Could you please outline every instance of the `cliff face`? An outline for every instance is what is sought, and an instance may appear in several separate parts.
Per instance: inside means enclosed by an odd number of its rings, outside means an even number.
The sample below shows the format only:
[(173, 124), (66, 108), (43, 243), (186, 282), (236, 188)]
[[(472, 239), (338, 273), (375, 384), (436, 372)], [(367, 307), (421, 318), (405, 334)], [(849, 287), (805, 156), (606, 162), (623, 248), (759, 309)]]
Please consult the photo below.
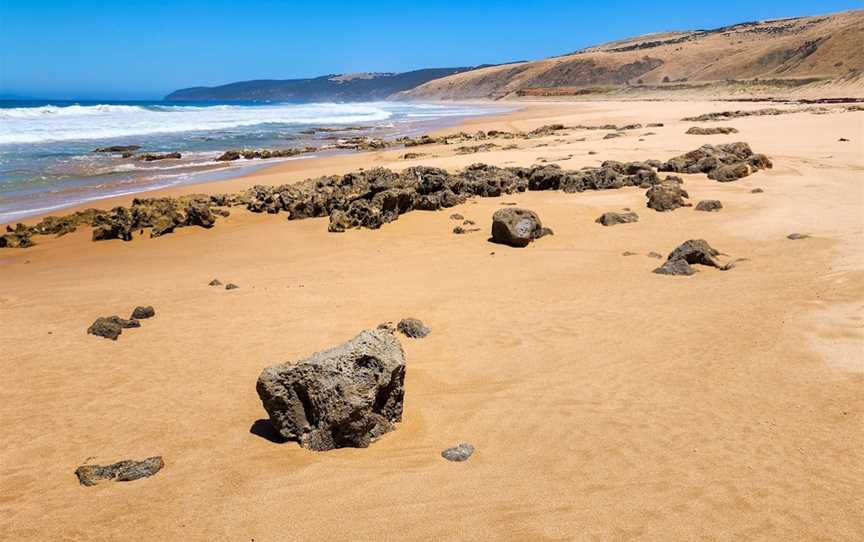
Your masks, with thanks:
[(790, 94), (812, 92), (858, 97), (864, 96), (864, 10), (822, 16), (744, 23), (716, 29), (655, 34), (613, 42), (558, 57), (531, 62), (490, 67), (433, 80), (400, 94), (399, 98), (424, 100), (482, 98), (494, 99), (533, 96), (574, 96), (597, 97), (691, 94), (726, 96)]
[(178, 90), (165, 97), (166, 100), (209, 100), (290, 101), (372, 101), (385, 99), (392, 95), (418, 86), (431, 80), (462, 72), (471, 68), (445, 68), (425, 69), (402, 73), (366, 73), (331, 75), (310, 79), (276, 80), (259, 80), (238, 82), (214, 87), (197, 87)]

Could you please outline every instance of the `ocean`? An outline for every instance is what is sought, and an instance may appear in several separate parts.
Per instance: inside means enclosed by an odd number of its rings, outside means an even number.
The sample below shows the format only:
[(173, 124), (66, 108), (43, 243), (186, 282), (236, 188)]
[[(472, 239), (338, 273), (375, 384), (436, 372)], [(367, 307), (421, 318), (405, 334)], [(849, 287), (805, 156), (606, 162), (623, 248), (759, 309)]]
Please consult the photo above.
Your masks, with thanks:
[[(333, 144), (335, 139), (361, 135), (390, 139), (404, 135), (415, 135), (456, 123), (465, 118), (504, 111), (501, 107), (390, 102), (360, 103), (241, 103), (134, 101), (40, 101), (0, 100), (0, 224), (104, 198), (172, 186), (224, 179), (279, 161), (304, 159), (338, 151), (329, 150), (287, 158), (225, 162), (213, 161), (225, 150), (243, 148), (279, 149)], [(140, 153), (181, 152), (182, 159), (145, 162), (118, 154), (93, 152), (96, 148), (117, 145), (141, 145)], [(350, 132), (327, 131), (310, 133), (310, 128), (353, 128)]]

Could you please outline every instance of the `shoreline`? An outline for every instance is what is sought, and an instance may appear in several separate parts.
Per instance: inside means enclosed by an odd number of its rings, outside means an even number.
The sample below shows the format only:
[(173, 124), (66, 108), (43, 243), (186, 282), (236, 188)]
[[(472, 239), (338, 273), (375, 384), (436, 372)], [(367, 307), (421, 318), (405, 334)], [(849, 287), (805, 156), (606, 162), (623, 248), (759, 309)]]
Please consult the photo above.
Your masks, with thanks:
[[(425, 161), (421, 159), (406, 161), (403, 166), (392, 153), (404, 153), (406, 149), (402, 147), (373, 151), (353, 151), (327, 156), (314, 156), (294, 158), (267, 164), (252, 164), (241, 166), (253, 170), (234, 174), (230, 171), (224, 171), (225, 177), (219, 180), (203, 180), (101, 197), (78, 203), (1, 222), (0, 227), (22, 223), (26, 225), (34, 224), (48, 216), (71, 213), (93, 208), (108, 209), (118, 206), (129, 206), (134, 198), (149, 197), (176, 197), (192, 194), (212, 194), (242, 190), (257, 184), (284, 184), (273, 180), (276, 175), (287, 175), (289, 183), (301, 181), (308, 177), (341, 173), (360, 168), (368, 159), (396, 164), (390, 167), (402, 169)], [(508, 104), (519, 104), (515, 111), (473, 116), (462, 119), (456, 124), (432, 129), (427, 134), (435, 136), (464, 131), (497, 129), (501, 130), (526, 131), (554, 121), (562, 109), (570, 114), (596, 106), (614, 107), (629, 103), (650, 102), (646, 100), (600, 101), (568, 101), (552, 99), (509, 100)], [(739, 100), (744, 109), (765, 105), (778, 105), (771, 100)], [(485, 100), (453, 101), (457, 105), (491, 106), (498, 102)], [(736, 100), (689, 100), (690, 104), (731, 104)], [(304, 177), (302, 171), (325, 171)], [(357, 159), (347, 159), (348, 156), (361, 156)], [(304, 164), (292, 164), (301, 160)], [(207, 177), (206, 171), (200, 177)]]
[[(167, 169), (186, 169), (167, 178), (163, 167), (150, 174), (143, 173), (140, 177), (110, 181), (101, 194), (93, 188), (92, 183), (102, 182), (103, 174), (82, 178), (83, 186), (62, 188), (52, 191), (27, 194), (25, 185), (18, 188), (24, 194), (16, 200), (23, 205), (30, 201), (34, 203), (40, 198), (52, 199), (50, 205), (38, 205), (45, 208), (17, 209), (6, 213), (0, 212), (0, 225), (13, 224), (68, 210), (72, 211), (99, 206), (101, 202), (128, 201), (124, 196), (141, 197), (169, 189), (200, 186), (215, 182), (243, 177), (251, 173), (290, 161), (332, 157), (359, 151), (333, 148), (333, 142), (301, 130), (291, 136), (297, 139), (290, 148), (316, 142), (324, 145), (314, 152), (303, 152), (295, 156), (266, 160), (257, 159), (221, 162), (217, 161), (171, 164)], [(383, 137), (389, 140), (404, 136), (414, 136), (458, 127), (465, 119), (476, 118), (497, 114), (501, 109), (515, 109), (491, 103), (463, 102), (448, 104), (433, 104), (417, 103), (422, 109), (403, 117), (396, 111), (388, 111), (392, 116), (386, 120), (371, 121), (365, 130), (342, 133), (344, 139), (358, 135), (371, 138)], [(191, 132), (185, 136), (179, 132), (173, 146), (167, 146), (156, 152), (171, 152), (183, 146), (185, 141), (204, 138)], [(184, 160), (188, 154), (202, 153), (217, 156), (238, 146), (213, 150), (183, 150)], [(423, 108), (427, 105), (443, 109), (443, 114), (427, 118)], [(104, 166), (117, 171), (108, 171), (106, 175), (117, 175), (126, 163)], [(478, 107), (484, 110), (460, 113), (451, 109)], [(144, 139), (159, 134), (143, 134)], [(316, 126), (314, 119), (309, 119), (310, 126)], [(322, 125), (328, 126), (329, 120), (324, 120)], [(324, 107), (330, 104), (310, 104)], [(132, 136), (125, 137), (135, 142)], [(52, 143), (63, 144), (63, 140)]]

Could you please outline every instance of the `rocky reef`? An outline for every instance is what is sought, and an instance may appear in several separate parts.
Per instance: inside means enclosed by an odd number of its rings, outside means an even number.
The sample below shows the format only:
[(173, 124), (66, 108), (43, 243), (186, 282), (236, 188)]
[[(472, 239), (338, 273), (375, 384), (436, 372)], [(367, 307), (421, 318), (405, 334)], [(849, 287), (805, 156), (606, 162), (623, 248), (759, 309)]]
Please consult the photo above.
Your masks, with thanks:
[(90, 209), (60, 217), (50, 216), (33, 226), (7, 226), (7, 233), (0, 237), (0, 247), (27, 247), (33, 244), (32, 235), (65, 235), (82, 226), (91, 226), (93, 241), (114, 239), (131, 240), (134, 233), (148, 230), (151, 237), (158, 237), (191, 225), (210, 229), (220, 216), (228, 216), (230, 207), (241, 206), (254, 213), (286, 214), (289, 220), (329, 216), (329, 232), (342, 232), (354, 228), (376, 229), (405, 213), (417, 210), (433, 211), (458, 205), (473, 197), (493, 197), (525, 191), (560, 190), (567, 193), (633, 187), (648, 189), (648, 206), (659, 211), (667, 211), (687, 205), (681, 179), (673, 175), (661, 179), (657, 172), (707, 173), (710, 178), (723, 182), (732, 181), (773, 166), (767, 156), (753, 152), (747, 143), (738, 142), (718, 146), (708, 145), (665, 161), (621, 162), (609, 160), (596, 167), (566, 170), (555, 164), (539, 164), (529, 167), (501, 167), (478, 163), (453, 173), (440, 168), (417, 166), (398, 172), (381, 167), (275, 186), (257, 185), (240, 193), (208, 195), (197, 194), (175, 198), (136, 198), (129, 207), (115, 207), (109, 211)]

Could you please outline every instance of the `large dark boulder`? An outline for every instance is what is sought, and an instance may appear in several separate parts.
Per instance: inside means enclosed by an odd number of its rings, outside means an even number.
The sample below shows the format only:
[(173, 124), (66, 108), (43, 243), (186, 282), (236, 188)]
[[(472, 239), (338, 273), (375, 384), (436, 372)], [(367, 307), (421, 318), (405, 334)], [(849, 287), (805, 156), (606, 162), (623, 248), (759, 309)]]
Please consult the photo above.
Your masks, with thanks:
[(365, 447), (385, 433), (395, 429), (394, 423), (401, 421), (403, 406), (405, 366), (404, 354), (398, 339), (388, 329), (365, 330), (349, 341), (337, 347), (317, 353), (300, 362), (275, 365), (264, 370), (258, 378), (257, 392), (274, 428), (284, 438), (297, 441), (304, 448), (321, 451), (344, 447)]
[(537, 214), (530, 210), (513, 207), (500, 209), (494, 213), (491, 233), (493, 242), (516, 247), (525, 247), (534, 240), (551, 233), (548, 228), (544, 228)]
[(164, 462), (161, 456), (154, 456), (141, 461), (125, 460), (105, 466), (97, 465), (83, 465), (78, 467), (75, 472), (80, 484), (86, 486), (93, 486), (103, 480), (131, 481), (154, 475), (164, 467)]

